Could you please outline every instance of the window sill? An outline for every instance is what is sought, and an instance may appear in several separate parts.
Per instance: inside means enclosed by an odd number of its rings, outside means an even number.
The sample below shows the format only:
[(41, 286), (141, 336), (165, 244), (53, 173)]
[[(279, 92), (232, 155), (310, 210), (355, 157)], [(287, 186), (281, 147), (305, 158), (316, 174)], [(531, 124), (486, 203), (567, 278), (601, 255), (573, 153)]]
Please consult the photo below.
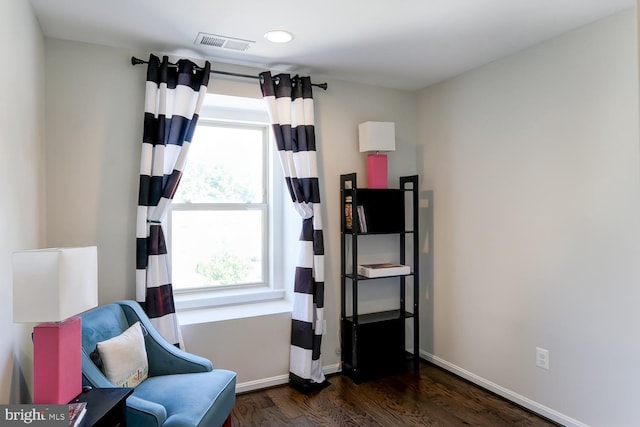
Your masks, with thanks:
[(214, 322), (235, 319), (285, 313), (290, 313), (292, 309), (291, 303), (284, 298), (285, 294), (284, 290), (250, 290), (243, 292), (238, 292), (238, 290), (213, 292), (208, 295), (181, 294), (175, 296), (176, 313), (180, 324), (185, 325)]
[(239, 305), (177, 311), (177, 316), (181, 326), (196, 324), (209, 323), (237, 319), (263, 316), (276, 314), (291, 313), (291, 303), (285, 300), (257, 303), (252, 303)]

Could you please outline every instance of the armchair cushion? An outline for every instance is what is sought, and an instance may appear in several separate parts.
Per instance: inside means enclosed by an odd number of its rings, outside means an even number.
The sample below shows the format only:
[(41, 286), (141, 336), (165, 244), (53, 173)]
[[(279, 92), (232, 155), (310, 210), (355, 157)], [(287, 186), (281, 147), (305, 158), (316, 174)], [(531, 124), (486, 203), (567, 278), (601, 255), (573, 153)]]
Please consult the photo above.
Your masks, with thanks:
[(103, 371), (108, 379), (117, 387), (135, 387), (148, 377), (148, 364), (143, 333), (139, 321), (138, 321), (121, 334), (115, 337), (97, 343), (97, 347), (103, 367)]
[[(222, 426), (235, 402), (235, 373), (225, 370), (215, 369), (209, 372), (150, 377), (135, 388), (132, 396), (153, 402), (162, 402), (166, 413), (166, 419), (163, 426)], [(132, 422), (130, 425), (139, 425)]]

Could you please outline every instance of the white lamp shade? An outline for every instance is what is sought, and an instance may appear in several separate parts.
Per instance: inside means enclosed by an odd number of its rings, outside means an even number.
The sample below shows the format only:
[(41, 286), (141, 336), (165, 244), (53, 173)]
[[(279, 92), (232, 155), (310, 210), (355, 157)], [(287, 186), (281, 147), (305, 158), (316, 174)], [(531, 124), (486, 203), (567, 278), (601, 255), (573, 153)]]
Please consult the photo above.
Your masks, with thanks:
[(380, 151), (395, 151), (395, 123), (391, 122), (381, 122), (370, 121), (359, 124), (359, 152)]
[(98, 305), (97, 274), (97, 247), (58, 248), (13, 252), (13, 321), (19, 323), (59, 322)]

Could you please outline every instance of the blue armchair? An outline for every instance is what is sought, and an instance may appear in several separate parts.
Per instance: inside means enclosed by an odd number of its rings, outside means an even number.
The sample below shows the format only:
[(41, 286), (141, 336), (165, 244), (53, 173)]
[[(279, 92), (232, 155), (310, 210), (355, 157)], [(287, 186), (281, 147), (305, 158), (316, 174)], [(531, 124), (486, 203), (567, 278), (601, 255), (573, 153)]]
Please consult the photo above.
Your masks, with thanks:
[(80, 315), (82, 319), (82, 359), (83, 383), (90, 386), (106, 388), (114, 386), (91, 359), (91, 354), (96, 348), (97, 343), (121, 334), (137, 321), (146, 329), (145, 344), (149, 368), (149, 377), (135, 387), (132, 395), (127, 398), (127, 425), (135, 427), (203, 427), (230, 426), (230, 414), (235, 403), (236, 373), (228, 370), (214, 369), (212, 363), (207, 359), (184, 352), (167, 342), (152, 325), (138, 303), (133, 301), (121, 301), (93, 309)]

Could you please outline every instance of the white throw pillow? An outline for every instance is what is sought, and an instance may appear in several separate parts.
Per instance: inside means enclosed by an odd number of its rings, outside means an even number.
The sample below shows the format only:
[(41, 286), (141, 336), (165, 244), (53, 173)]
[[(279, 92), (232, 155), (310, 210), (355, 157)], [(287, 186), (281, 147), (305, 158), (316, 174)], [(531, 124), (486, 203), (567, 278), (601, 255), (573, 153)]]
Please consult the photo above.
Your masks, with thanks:
[(148, 377), (148, 363), (143, 334), (140, 322), (136, 322), (123, 333), (110, 339), (97, 343), (97, 349), (101, 358), (105, 375), (116, 387), (134, 387)]

